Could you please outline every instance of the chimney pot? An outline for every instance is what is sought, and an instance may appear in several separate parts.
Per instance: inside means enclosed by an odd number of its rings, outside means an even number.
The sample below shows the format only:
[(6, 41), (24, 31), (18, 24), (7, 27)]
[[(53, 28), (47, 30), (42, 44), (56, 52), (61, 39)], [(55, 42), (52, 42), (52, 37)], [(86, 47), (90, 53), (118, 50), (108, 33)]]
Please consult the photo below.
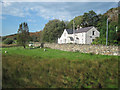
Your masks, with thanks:
[(77, 25), (77, 31), (79, 29), (79, 25)]
[(80, 30), (82, 28), (80, 25)]

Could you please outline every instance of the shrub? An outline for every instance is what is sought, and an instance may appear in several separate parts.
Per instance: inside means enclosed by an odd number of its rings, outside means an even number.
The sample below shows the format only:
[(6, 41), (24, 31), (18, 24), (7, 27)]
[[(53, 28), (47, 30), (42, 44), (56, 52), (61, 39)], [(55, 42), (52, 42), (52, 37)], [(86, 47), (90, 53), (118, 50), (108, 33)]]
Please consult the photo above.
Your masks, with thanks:
[(38, 48), (40, 48), (40, 46), (35, 47)]
[(44, 43), (41, 43), (40, 47), (43, 48), (44, 47)]
[(95, 55), (95, 53), (91, 52), (90, 55)]
[(112, 41), (115, 43), (113, 44), (118, 44), (118, 41), (116, 40)]
[(80, 51), (79, 50), (75, 50), (76, 53)]
[(12, 44), (13, 42), (13, 40), (9, 38), (5, 40), (4, 39), (4, 44)]
[(17, 39), (16, 35), (14, 38), (13, 36), (13, 40), (17, 40)]
[(6, 40), (6, 37), (2, 37), (2, 41)]

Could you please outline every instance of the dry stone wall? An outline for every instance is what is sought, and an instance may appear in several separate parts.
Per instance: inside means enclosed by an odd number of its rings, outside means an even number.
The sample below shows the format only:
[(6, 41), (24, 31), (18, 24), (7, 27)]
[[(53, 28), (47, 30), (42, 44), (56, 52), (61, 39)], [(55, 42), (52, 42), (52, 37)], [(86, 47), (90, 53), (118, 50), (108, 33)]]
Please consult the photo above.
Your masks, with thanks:
[(50, 43), (46, 43), (45, 42), (44, 47), (52, 48), (53, 49), (57, 49), (65, 51), (74, 51), (72, 52), (78, 51), (82, 53), (91, 53), (105, 55), (119, 55), (120, 57), (119, 51), (120, 53), (119, 49), (120, 47), (118, 46), (110, 46), (96, 45), (84, 45), (70, 44), (60, 44)]

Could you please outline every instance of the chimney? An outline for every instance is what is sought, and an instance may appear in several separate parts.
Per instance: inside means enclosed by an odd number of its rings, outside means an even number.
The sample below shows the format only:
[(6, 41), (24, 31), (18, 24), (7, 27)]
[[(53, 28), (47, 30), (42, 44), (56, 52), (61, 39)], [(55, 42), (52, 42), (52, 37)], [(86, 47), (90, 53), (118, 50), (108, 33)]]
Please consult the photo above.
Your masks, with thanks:
[(83, 24), (80, 24), (80, 29), (81, 29)]
[(80, 25), (77, 25), (77, 29), (78, 31), (80, 27), (78, 26)]
[(82, 28), (80, 25), (80, 30)]

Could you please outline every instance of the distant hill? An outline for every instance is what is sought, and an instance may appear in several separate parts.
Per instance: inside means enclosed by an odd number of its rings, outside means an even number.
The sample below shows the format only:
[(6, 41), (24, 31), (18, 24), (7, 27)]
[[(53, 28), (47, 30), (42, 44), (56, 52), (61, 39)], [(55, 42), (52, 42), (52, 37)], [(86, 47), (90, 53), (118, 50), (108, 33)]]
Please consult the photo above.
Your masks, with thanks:
[(30, 36), (33, 36), (34, 35), (38, 37), (39, 35), (42, 31), (38, 31), (40, 32), (30, 32)]
[(16, 36), (18, 34), (10, 34), (12, 35), (2, 36), (8, 38), (12, 38)]
[(112, 8), (108, 10), (104, 15), (107, 15), (109, 17), (113, 17), (110, 19), (114, 22), (118, 22), (118, 8)]
[[(30, 36), (33, 36), (34, 35), (38, 37), (40, 32), (42, 32), (40, 31), (38, 32), (30, 32)], [(12, 35), (2, 36), (8, 38), (12, 38), (17, 36), (17, 34), (10, 34)]]

